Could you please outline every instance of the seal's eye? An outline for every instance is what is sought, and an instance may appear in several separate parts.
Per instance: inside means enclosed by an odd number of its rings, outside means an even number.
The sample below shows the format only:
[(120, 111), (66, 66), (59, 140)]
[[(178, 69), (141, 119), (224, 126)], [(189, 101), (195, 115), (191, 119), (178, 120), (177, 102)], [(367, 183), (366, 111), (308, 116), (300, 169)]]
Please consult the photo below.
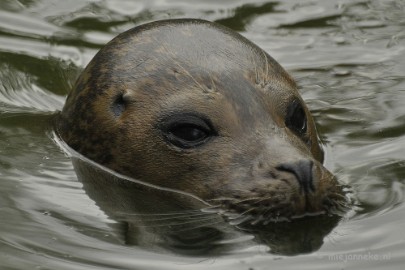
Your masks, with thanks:
[(298, 100), (293, 101), (288, 108), (285, 122), (286, 126), (292, 130), (299, 135), (303, 135), (306, 133), (307, 129), (307, 120), (305, 112), (301, 104)]
[(190, 142), (192, 143), (201, 141), (208, 137), (208, 132), (200, 127), (188, 124), (184, 124), (171, 128), (173, 129), (169, 130), (169, 134), (173, 136), (186, 142)]
[(187, 149), (199, 146), (207, 142), (214, 133), (209, 122), (199, 116), (191, 115), (175, 115), (164, 121), (163, 126), (163, 131), (168, 142), (178, 147)]

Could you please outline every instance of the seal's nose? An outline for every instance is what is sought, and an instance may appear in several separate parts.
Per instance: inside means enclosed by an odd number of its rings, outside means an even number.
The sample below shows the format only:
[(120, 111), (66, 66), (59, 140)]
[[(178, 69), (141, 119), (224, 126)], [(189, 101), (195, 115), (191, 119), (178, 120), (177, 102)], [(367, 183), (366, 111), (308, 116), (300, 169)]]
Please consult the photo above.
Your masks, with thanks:
[(311, 160), (300, 160), (300, 161), (293, 163), (287, 163), (281, 164), (276, 167), (278, 170), (287, 172), (291, 173), (295, 176), (298, 181), (300, 185), (300, 191), (303, 192), (307, 193), (315, 191), (315, 188), (313, 182), (313, 177), (312, 173), (313, 163)]

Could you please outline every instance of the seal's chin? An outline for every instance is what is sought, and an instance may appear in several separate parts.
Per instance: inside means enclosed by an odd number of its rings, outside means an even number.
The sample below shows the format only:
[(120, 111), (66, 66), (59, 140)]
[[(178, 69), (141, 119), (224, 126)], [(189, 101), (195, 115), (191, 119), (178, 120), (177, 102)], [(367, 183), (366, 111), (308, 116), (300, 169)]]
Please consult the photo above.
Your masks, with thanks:
[(282, 191), (278, 189), (277, 192), (267, 191), (266, 194), (258, 194), (257, 189), (254, 196), (250, 191), (248, 196), (244, 196), (245, 194), (240, 192), (234, 196), (218, 198), (208, 201), (214, 205), (219, 214), (223, 215), (233, 225), (241, 225), (245, 224), (256, 225), (267, 225), (271, 223), (275, 223), (296, 220), (306, 217), (321, 216), (342, 216), (350, 209), (349, 200), (343, 191), (345, 187), (341, 185), (334, 185), (328, 192), (308, 194), (286, 190)]

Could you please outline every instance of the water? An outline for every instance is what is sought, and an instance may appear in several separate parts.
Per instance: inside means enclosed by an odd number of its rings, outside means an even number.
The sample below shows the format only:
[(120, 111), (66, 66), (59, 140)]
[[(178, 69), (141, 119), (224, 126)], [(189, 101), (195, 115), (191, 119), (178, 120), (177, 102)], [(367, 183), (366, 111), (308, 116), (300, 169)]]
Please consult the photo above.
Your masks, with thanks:
[[(404, 148), (405, 68), (405, 4), (402, 0), (384, 1), (330, 1), (324, 0), (306, 1), (294, 0), (273, 2), (253, 1), (170, 1), (166, 0), (140, 1), (107, 0), (103, 1), (62, 0), (3, 0), (0, 6), (0, 269), (204, 269), (208, 267), (214, 269), (403, 269), (405, 254), (405, 218), (404, 193), (405, 165), (403, 159)], [(235, 235), (228, 244), (243, 243), (242, 248), (233, 248), (226, 252), (212, 251), (205, 256), (189, 255), (124, 242), (119, 223), (105, 214), (88, 195), (74, 172), (71, 160), (54, 141), (51, 122), (56, 111), (62, 108), (65, 98), (76, 77), (100, 47), (117, 34), (136, 25), (153, 20), (181, 17), (197, 17), (219, 22), (238, 31), (266, 50), (294, 76), (300, 86), (301, 93), (315, 117), (327, 151), (326, 166), (344, 182), (355, 188), (359, 205), (348, 218), (340, 222), (326, 238), (320, 248), (309, 253), (292, 256), (272, 254), (266, 245), (254, 243), (251, 237)]]

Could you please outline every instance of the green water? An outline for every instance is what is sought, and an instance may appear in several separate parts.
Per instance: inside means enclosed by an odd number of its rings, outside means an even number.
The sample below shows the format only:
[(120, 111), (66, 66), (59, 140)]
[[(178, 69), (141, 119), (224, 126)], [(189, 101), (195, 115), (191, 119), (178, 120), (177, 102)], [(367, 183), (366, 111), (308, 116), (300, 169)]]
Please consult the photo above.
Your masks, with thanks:
[[(402, 269), (405, 262), (405, 209), (404, 202), (405, 162), (405, 116), (405, 2), (401, 0), (385, 1), (292, 0), (267, 2), (261, 1), (212, 1), (160, 0), (140, 1), (108, 0), (102, 1), (64, 0), (0, 0), (0, 269), (275, 269)], [(326, 166), (345, 183), (354, 187), (360, 205), (326, 237), (321, 248), (308, 254), (292, 256), (274, 255), (264, 246), (251, 244), (227, 253), (210, 254), (206, 256), (189, 256), (124, 243), (120, 237), (119, 223), (105, 215), (89, 197), (76, 177), (71, 161), (54, 141), (50, 122), (55, 112), (61, 109), (68, 93), (78, 74), (102, 45), (119, 33), (140, 24), (154, 20), (181, 17), (203, 18), (223, 24), (239, 32), (263, 48), (291, 73), (298, 83), (303, 96), (316, 119), (326, 150)]]

